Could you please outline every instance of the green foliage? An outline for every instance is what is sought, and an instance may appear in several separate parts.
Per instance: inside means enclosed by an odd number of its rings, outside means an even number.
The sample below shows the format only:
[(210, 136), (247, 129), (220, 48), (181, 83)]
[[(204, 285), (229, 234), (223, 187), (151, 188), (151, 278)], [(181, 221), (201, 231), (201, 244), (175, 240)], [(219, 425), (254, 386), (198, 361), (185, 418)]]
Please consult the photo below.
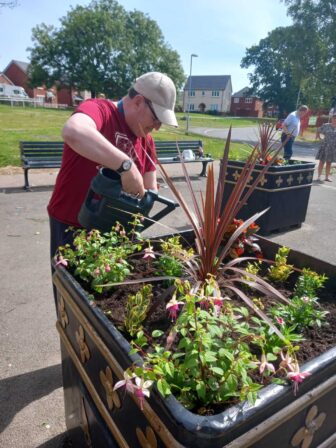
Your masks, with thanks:
[(125, 309), (125, 319), (124, 323), (126, 331), (133, 337), (137, 333), (142, 329), (142, 322), (146, 319), (148, 310), (153, 296), (152, 291), (152, 285), (148, 284), (143, 286), (135, 295), (131, 295), (128, 297), (127, 302)]
[(181, 277), (184, 270), (183, 264), (192, 257), (194, 253), (192, 248), (185, 250), (180, 242), (180, 236), (175, 236), (165, 240), (161, 240), (161, 245), (162, 253), (159, 257), (156, 263), (155, 262), (159, 275), (164, 275), (177, 277)]
[(94, 0), (87, 6), (80, 6), (72, 7), (65, 17), (61, 18), (61, 25), (59, 29), (43, 23), (33, 28), (32, 33), (33, 47), (29, 49), (31, 53), (30, 78), (32, 86), (44, 83), (49, 86), (57, 82), (68, 86), (91, 91), (94, 95), (99, 92), (104, 93), (111, 98), (120, 97), (125, 94), (137, 76), (149, 71), (161, 71), (168, 74), (174, 81), (177, 88), (181, 87), (185, 79), (179, 55), (166, 44), (159, 26), (145, 14), (136, 10), (128, 12), (116, 0)]
[[(60, 256), (69, 263), (70, 267), (74, 267), (74, 273), (81, 279), (89, 283), (92, 289), (98, 292), (102, 292), (102, 285), (108, 283), (122, 282), (131, 273), (131, 267), (127, 259), (132, 254), (142, 249), (142, 245), (138, 242), (134, 242), (126, 233), (121, 225), (117, 224), (109, 233), (102, 234), (97, 230), (93, 230), (88, 233), (85, 229), (79, 230), (75, 233), (73, 248), (68, 244), (59, 248), (59, 252)], [(134, 235), (131, 231), (130, 236)]]
[(295, 286), (294, 294), (299, 297), (306, 296), (312, 298), (316, 296), (318, 289), (322, 288), (324, 284), (328, 278), (326, 275), (320, 275), (313, 271), (308, 268), (303, 268), (303, 274), (299, 276)]
[(268, 277), (272, 280), (276, 282), (283, 282), (287, 280), (289, 276), (293, 271), (293, 266), (288, 264), (287, 265), (287, 260), (290, 249), (284, 246), (280, 247), (275, 257), (275, 264), (271, 266), (268, 270)]
[(322, 288), (327, 278), (325, 275), (320, 275), (309, 269), (303, 269), (303, 274), (298, 277), (294, 290), (294, 293), (289, 305), (281, 305), (272, 309), (273, 316), (283, 319), (287, 326), (292, 326), (297, 331), (301, 331), (306, 327), (318, 326), (319, 327), (323, 324), (325, 317), (328, 313), (321, 310), (316, 296), (318, 289)]

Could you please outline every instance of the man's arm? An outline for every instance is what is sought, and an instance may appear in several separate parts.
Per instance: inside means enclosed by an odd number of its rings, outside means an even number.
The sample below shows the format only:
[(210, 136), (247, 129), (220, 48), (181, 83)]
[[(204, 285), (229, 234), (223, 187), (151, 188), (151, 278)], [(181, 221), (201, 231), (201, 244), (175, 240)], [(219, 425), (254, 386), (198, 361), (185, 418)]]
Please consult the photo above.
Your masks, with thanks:
[(158, 190), (157, 183), (157, 176), (156, 171), (149, 171), (151, 172), (146, 172), (143, 177), (145, 189), (150, 189), (156, 191)]
[[(128, 156), (113, 145), (98, 131), (94, 120), (87, 115), (82, 113), (76, 113), (70, 117), (63, 128), (62, 135), (65, 142), (75, 151), (82, 156), (101, 165), (115, 170), (119, 168), (122, 163)], [(144, 194), (144, 184), (143, 179), (134, 162), (130, 171), (122, 173), (121, 177), (123, 190), (132, 194), (138, 194), (141, 198)]]

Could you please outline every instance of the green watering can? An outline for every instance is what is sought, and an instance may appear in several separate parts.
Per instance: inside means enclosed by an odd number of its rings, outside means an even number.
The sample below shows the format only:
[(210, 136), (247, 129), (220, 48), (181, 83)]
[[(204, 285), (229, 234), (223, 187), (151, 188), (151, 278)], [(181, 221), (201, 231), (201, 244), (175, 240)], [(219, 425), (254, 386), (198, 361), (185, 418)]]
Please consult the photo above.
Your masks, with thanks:
[[(144, 197), (140, 199), (126, 193), (122, 189), (120, 174), (108, 168), (102, 167), (93, 179), (85, 200), (79, 212), (78, 219), (81, 225), (88, 230), (97, 229), (103, 232), (109, 232), (117, 221), (125, 227), (125, 230), (129, 230), (131, 226), (128, 222), (132, 220), (132, 215), (140, 213), (144, 217), (143, 226), (137, 230), (141, 231), (147, 228), (175, 209), (179, 205), (176, 202), (161, 196), (156, 192), (151, 190), (147, 190)], [(153, 216), (149, 217), (149, 214), (155, 202), (163, 203), (165, 207)]]

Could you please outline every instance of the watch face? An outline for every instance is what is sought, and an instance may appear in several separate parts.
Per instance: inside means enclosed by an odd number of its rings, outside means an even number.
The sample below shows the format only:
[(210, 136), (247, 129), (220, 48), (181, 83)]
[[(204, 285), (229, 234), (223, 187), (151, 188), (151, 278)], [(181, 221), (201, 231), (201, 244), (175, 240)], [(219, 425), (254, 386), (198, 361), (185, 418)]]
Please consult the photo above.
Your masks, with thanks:
[(123, 170), (125, 171), (129, 171), (132, 165), (132, 161), (129, 159), (127, 160), (125, 160), (122, 165)]

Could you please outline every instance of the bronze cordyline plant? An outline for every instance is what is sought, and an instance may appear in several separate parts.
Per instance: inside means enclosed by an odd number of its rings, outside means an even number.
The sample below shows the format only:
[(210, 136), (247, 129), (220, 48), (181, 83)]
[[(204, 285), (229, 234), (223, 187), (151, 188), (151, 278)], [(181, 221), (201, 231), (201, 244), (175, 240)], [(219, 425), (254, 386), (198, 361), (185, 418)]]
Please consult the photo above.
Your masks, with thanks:
[(186, 215), (195, 235), (196, 257), (188, 263), (190, 273), (196, 285), (200, 286), (204, 284), (209, 277), (213, 277), (218, 285), (218, 293), (220, 286), (230, 290), (239, 297), (250, 307), (281, 336), (278, 331), (263, 312), (257, 308), (237, 284), (245, 284), (259, 291), (264, 294), (268, 294), (287, 303), (287, 299), (274, 288), (258, 276), (249, 273), (249, 279), (246, 279), (246, 270), (236, 266), (250, 257), (239, 258), (223, 263), (231, 247), (239, 236), (247, 229), (249, 225), (259, 218), (266, 210), (257, 213), (241, 224), (223, 247), (223, 238), (229, 227), (251, 195), (264, 175), (273, 163), (282, 147), (282, 145), (276, 150), (260, 171), (255, 171), (256, 177), (252, 177), (255, 166), (259, 161), (259, 150), (257, 144), (253, 149), (247, 160), (235, 185), (224, 206), (223, 202), (229, 154), (231, 135), (231, 128), (230, 128), (224, 150), (224, 154), (220, 163), (220, 169), (217, 186), (215, 186), (214, 168), (211, 164), (208, 169), (205, 195), (200, 192), (200, 201), (198, 201), (189, 175), (182, 157), (181, 161), (183, 170), (192, 202), (192, 209), (186, 202), (161, 164), (159, 164), (163, 178), (173, 193)]

